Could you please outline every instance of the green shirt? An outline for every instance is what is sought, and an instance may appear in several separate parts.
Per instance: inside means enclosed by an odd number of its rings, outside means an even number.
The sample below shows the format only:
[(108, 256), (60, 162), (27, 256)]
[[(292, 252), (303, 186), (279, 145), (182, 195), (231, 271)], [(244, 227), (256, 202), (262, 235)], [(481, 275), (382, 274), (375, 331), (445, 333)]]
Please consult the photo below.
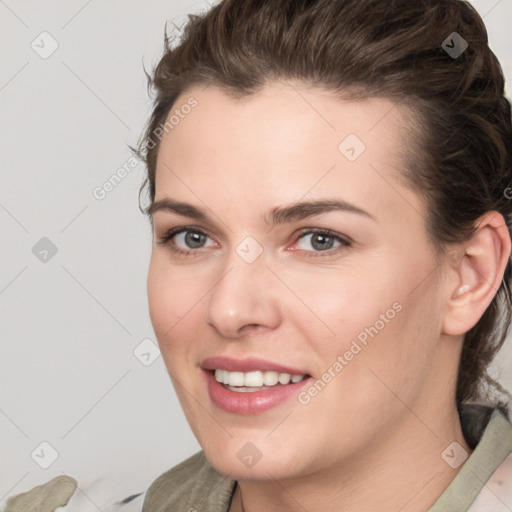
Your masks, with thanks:
[[(507, 467), (508, 479), (504, 480), (501, 475), (494, 483), (494, 494), (501, 487), (503, 495), (512, 488), (512, 423), (497, 409), (493, 410), (487, 407), (474, 405), (464, 405), (460, 412), (462, 429), (466, 440), (474, 450), (454, 479), (428, 512), (476, 512), (483, 511), (502, 512), (497, 508), (488, 508), (488, 502), (478, 502), (477, 498), (499, 466)], [(167, 512), (196, 510), (202, 512), (228, 512), (237, 481), (224, 476), (216, 471), (207, 460), (202, 450), (192, 456), (158, 477), (148, 488), (143, 505), (142, 512)], [(503, 511), (512, 511), (504, 505)]]

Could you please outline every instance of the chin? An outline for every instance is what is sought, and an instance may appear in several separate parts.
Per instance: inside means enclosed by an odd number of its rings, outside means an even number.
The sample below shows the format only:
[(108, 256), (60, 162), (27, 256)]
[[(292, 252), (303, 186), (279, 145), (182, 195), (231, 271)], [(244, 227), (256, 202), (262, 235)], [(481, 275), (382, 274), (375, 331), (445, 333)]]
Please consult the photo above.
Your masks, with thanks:
[(263, 461), (263, 458), (256, 463), (251, 467), (246, 467), (238, 461), (234, 462), (228, 461), (220, 456), (212, 459), (206, 454), (210, 463), (218, 472), (231, 479), (242, 481), (256, 480), (260, 481), (271, 480), (284, 480), (292, 477), (296, 475), (291, 472), (289, 468), (283, 467), (282, 461)]
[(297, 476), (298, 469), (297, 456), (289, 456), (278, 447), (262, 446), (257, 441), (253, 443), (244, 439), (238, 441), (235, 437), (229, 445), (217, 445), (211, 449), (206, 445), (202, 448), (209, 462), (219, 473), (236, 480), (260, 480), (285, 479)]

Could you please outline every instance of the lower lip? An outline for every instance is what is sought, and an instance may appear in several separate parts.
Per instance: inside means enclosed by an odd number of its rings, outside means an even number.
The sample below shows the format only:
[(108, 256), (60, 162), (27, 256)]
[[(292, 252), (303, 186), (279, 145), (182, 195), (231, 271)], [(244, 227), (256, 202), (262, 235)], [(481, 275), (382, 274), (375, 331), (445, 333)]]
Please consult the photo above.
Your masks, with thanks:
[(206, 375), (208, 389), (211, 400), (219, 407), (227, 412), (245, 415), (251, 415), (261, 413), (279, 405), (293, 396), (297, 396), (300, 389), (310, 382), (311, 377), (306, 378), (299, 382), (286, 385), (279, 385), (259, 391), (249, 392), (237, 392), (229, 390), (216, 380), (213, 371), (203, 370)]

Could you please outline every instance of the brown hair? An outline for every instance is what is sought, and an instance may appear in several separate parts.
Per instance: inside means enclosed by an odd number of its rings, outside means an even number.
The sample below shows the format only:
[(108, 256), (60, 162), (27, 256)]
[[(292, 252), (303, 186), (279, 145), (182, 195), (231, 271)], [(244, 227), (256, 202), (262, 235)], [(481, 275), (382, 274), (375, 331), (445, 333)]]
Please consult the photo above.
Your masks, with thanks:
[[(406, 176), (414, 190), (426, 198), (429, 209), (427, 227), (435, 247), (441, 253), (447, 250), (448, 244), (460, 242), (472, 236), (477, 218), (490, 210), (503, 214), (510, 233), (512, 205), (505, 192), (512, 181), (512, 135), (510, 102), (504, 97), (504, 76), (497, 58), (489, 48), (486, 29), (481, 18), (469, 3), (457, 0), (224, 0), (204, 14), (191, 16), (177, 45), (165, 34), (164, 54), (149, 80), (148, 88), (156, 93), (154, 108), (135, 153), (146, 162), (148, 175), (141, 188), (149, 184), (149, 199), (154, 202), (156, 162), (162, 128), (178, 96), (194, 85), (214, 83), (233, 95), (250, 95), (274, 79), (293, 79), (342, 94), (347, 98), (385, 97), (412, 108), (414, 136), (410, 136)], [(487, 374), (487, 368), (505, 340), (512, 315), (510, 292), (511, 267), (509, 259), (502, 283), (492, 302), (479, 321), (466, 335), (460, 362), (456, 394), (457, 405), (484, 397), (489, 390), (506, 391)], [(464, 50), (460, 56), (452, 52)]]

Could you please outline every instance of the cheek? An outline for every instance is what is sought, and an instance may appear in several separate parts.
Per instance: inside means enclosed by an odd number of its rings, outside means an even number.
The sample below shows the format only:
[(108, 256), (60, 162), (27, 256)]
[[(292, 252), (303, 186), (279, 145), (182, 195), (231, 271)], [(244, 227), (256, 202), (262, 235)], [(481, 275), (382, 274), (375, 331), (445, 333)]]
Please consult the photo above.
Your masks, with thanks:
[(157, 255), (152, 257), (148, 273), (147, 287), (149, 311), (152, 324), (159, 341), (163, 342), (171, 338), (175, 330), (175, 326), (179, 325), (184, 318), (194, 315), (194, 308), (204, 294), (203, 288), (200, 283), (201, 279), (188, 279), (184, 277), (184, 273), (179, 269), (171, 271), (168, 265), (161, 261), (161, 257)]
[(345, 269), (336, 269), (323, 275), (317, 273), (313, 276), (306, 275), (294, 281), (294, 291), (297, 297), (301, 297), (302, 305), (295, 300), (289, 302), (289, 317), (299, 323), (299, 329), (314, 347), (321, 360), (325, 363), (325, 356), (332, 358), (333, 354), (340, 354), (349, 349), (352, 341), (358, 337), (364, 342), (366, 329), (372, 327), (377, 322), (378, 331), (383, 329), (381, 314), (385, 315), (386, 324), (393, 321), (397, 311), (392, 308), (397, 296), (390, 292), (386, 282), (377, 282), (376, 276), (369, 272), (355, 272)]
[[(412, 294), (396, 292), (387, 295), (386, 302), (375, 302), (367, 308), (372, 312), (360, 325), (353, 324), (352, 336), (345, 338), (340, 346), (346, 351), (340, 354), (347, 363), (338, 383), (348, 403), (355, 407), (361, 407), (368, 415), (373, 410), (379, 410), (385, 415), (394, 408), (397, 412), (401, 410), (401, 403), (413, 404), (421, 394), (434, 360), (436, 343), (438, 336), (434, 290), (424, 289)], [(385, 303), (388, 307), (378, 307)]]
[(439, 312), (436, 308), (435, 289), (428, 280), (420, 287), (421, 276), (431, 272), (431, 262), (426, 259), (420, 265), (410, 266), (395, 259), (382, 260), (366, 267), (364, 272), (342, 272), (316, 277), (313, 284), (306, 277), (303, 288), (297, 288), (297, 295), (301, 296), (317, 319), (310, 313), (300, 316), (295, 311), (294, 316), (300, 323), (300, 330), (305, 333), (317, 357), (317, 370), (322, 372), (330, 368), (340, 355), (347, 363), (344, 369), (350, 365), (352, 377), (369, 373), (370, 368), (381, 369), (387, 374), (389, 369), (404, 368), (403, 376), (425, 366), (431, 352), (432, 340), (437, 339), (436, 323)]
[(148, 302), (150, 318), (159, 346), (163, 359), (168, 370), (174, 375), (176, 369), (171, 365), (175, 359), (176, 351), (184, 348), (184, 343), (177, 343), (179, 330), (182, 330), (193, 310), (187, 314), (187, 310), (190, 310), (189, 301), (191, 303), (190, 290), (176, 282), (176, 278), (172, 278), (170, 274), (152, 261), (150, 265), (147, 282)]
[[(196, 371), (195, 366), (196, 357), (194, 352), (202, 335), (200, 331), (204, 324), (204, 300), (207, 300), (207, 292), (213, 284), (207, 278), (203, 279), (189, 268), (171, 268), (158, 253), (152, 257), (148, 273), (147, 287), (149, 311), (151, 321), (165, 365), (171, 375), (178, 377), (179, 381), (189, 380), (193, 377), (187, 373)], [(177, 391), (180, 396), (179, 385)]]
[(166, 276), (152, 258), (148, 274), (147, 286), (149, 313), (154, 330), (159, 342), (163, 341), (163, 336), (168, 329), (172, 327), (174, 318), (176, 299), (172, 286), (168, 286)]

